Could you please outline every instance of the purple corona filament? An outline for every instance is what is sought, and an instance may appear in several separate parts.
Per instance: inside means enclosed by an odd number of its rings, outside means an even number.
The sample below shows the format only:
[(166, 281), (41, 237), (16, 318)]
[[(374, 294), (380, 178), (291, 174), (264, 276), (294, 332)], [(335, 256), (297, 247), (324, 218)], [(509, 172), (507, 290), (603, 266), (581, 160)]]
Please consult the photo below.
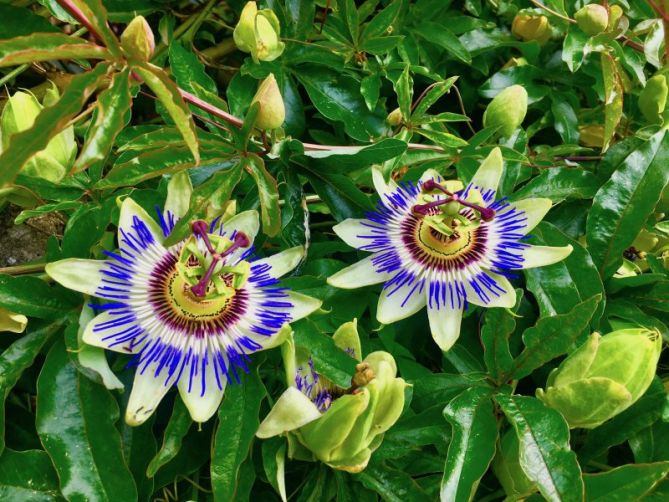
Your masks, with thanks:
[(209, 266), (205, 274), (196, 285), (192, 286), (191, 290), (194, 295), (198, 297), (205, 297), (207, 288), (215, 269), (219, 262), (239, 248), (244, 248), (250, 246), (250, 241), (246, 234), (240, 231), (235, 234), (232, 246), (231, 246), (222, 253), (218, 254), (208, 238), (208, 226), (206, 222), (199, 220), (192, 224), (193, 233), (203, 239), (204, 243), (212, 257), (212, 261)]

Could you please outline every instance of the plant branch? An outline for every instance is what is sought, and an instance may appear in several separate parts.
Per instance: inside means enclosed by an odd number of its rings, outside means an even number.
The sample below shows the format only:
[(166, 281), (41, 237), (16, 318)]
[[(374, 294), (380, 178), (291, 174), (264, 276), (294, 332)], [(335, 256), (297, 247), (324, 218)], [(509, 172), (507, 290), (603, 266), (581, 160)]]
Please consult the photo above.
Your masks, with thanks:
[(563, 15), (558, 12), (553, 10), (540, 2), (537, 0), (530, 0), (534, 5), (561, 19), (573, 24), (577, 24), (575, 20)]

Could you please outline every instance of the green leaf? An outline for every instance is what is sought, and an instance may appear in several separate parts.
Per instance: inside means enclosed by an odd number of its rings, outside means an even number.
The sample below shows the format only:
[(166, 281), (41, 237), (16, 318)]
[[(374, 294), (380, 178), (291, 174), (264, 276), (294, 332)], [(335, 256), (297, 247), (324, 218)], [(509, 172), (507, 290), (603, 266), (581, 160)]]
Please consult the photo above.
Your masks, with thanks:
[(447, 150), (460, 148), (468, 145), (467, 141), (459, 137), (447, 132), (428, 129), (419, 129), (415, 132), (427, 138), (437, 145)]
[[(577, 144), (579, 136), (578, 125), (578, 119), (575, 111), (570, 103), (566, 100), (564, 95), (560, 94), (552, 97), (551, 111), (554, 118), (554, 125), (555, 129), (561, 137), (563, 142), (567, 144)], [(548, 171), (553, 171), (549, 169)]]
[(111, 150), (117, 136), (125, 126), (129, 118), (129, 111), (132, 104), (132, 97), (130, 91), (130, 72), (127, 68), (114, 76), (109, 87), (99, 95), (96, 105), (96, 111), (90, 127), (86, 135), (86, 140), (81, 152), (72, 169), (73, 173), (86, 169), (96, 162), (104, 161)]
[(378, 493), (385, 502), (415, 502), (429, 500), (429, 498), (422, 488), (417, 483), (406, 471), (397, 469), (376, 461), (373, 455), (369, 464), (361, 473), (353, 475), (353, 478), (359, 481), (366, 487)]
[(184, 239), (190, 230), (190, 225), (193, 220), (204, 215), (207, 206), (213, 203), (220, 207), (230, 199), (232, 192), (241, 179), (242, 169), (241, 162), (228, 169), (218, 171), (208, 180), (195, 190), (191, 199), (190, 209), (177, 223), (163, 244), (167, 247), (171, 246)]
[(396, 92), (400, 110), (405, 121), (409, 120), (411, 116), (412, 101), (413, 95), (413, 79), (410, 72), (410, 65), (406, 64), (398, 80), (394, 83), (395, 91)]
[(584, 474), (583, 478), (585, 485), (586, 496), (588, 502), (608, 502), (614, 500), (625, 501), (640, 500), (654, 489), (660, 481), (664, 479), (669, 472), (669, 462), (658, 462), (660, 463), (621, 466), (602, 473), (592, 474)]
[(342, 388), (348, 388), (351, 384), (351, 378), (354, 373), (357, 361), (334, 344), (333, 338), (322, 333), (314, 322), (310, 320), (304, 320), (293, 324), (295, 345), (305, 349), (311, 354), (316, 371), (323, 375), (335, 384)]
[[(587, 250), (577, 241), (569, 238), (553, 225), (547, 222), (543, 222), (532, 231), (533, 243), (550, 246), (562, 246), (571, 245), (573, 249), (572, 253), (565, 259), (550, 266), (533, 268), (524, 271), (527, 282), (527, 287), (534, 295), (539, 305), (542, 316), (547, 316), (567, 313), (579, 303), (596, 295), (604, 296), (604, 287), (598, 272)], [(604, 307), (603, 301), (598, 307), (592, 320), (592, 324), (596, 326)]]
[(7, 39), (35, 33), (59, 32), (58, 28), (50, 23), (46, 18), (36, 14), (31, 9), (22, 8), (4, 4), (0, 4), (0, 18), (2, 21), (2, 31), (0, 34), (0, 39)]
[(665, 186), (669, 181), (669, 171), (666, 167), (669, 163), (669, 137), (665, 131), (660, 131), (627, 156), (624, 161), (595, 195), (592, 208), (588, 215), (586, 236), (589, 251), (603, 278), (608, 278), (616, 271), (622, 262), (622, 254), (632, 243), (648, 217), (653, 211)]
[(358, 40), (359, 18), (357, 8), (354, 0), (337, 0), (338, 13), (346, 25), (350, 38), (354, 45), (356, 45)]
[(623, 109), (623, 88), (620, 75), (618, 73), (618, 67), (612, 55), (607, 52), (601, 52), (601, 59), (605, 94), (604, 97), (605, 115), (604, 128), (604, 141), (603, 152), (607, 149), (615, 133), (617, 127), (622, 117)]
[(517, 434), (519, 442), (520, 464), (526, 476), (537, 485), (542, 495), (551, 502), (582, 502), (584, 490), (580, 467), (576, 457), (569, 444), (569, 430), (567, 424), (558, 412), (547, 407), (536, 398), (498, 394), (496, 400)]
[(397, 157), (406, 151), (407, 147), (407, 143), (398, 139), (392, 138), (387, 138), (371, 145), (355, 147), (343, 147), (335, 148), (325, 151), (308, 151), (304, 153), (306, 157), (320, 159), (323, 164), (328, 167), (328, 171), (335, 171), (343, 173), (347, 173), (359, 169), (390, 160)]
[(428, 109), (440, 99), (444, 94), (448, 93), (456, 81), (460, 77), (454, 76), (432, 85), (431, 87), (417, 104), (412, 117), (419, 117), (426, 113)]
[(552, 316), (541, 317), (534, 326), (527, 329), (523, 334), (523, 340), (525, 344), (525, 348), (515, 360), (513, 365), (512, 374), (515, 379), (519, 379), (528, 375), (547, 362), (568, 352), (574, 345), (578, 337), (587, 327), (601, 299), (601, 295), (596, 295), (580, 303), (566, 313)]
[(195, 124), (193, 118), (187, 105), (183, 99), (179, 88), (163, 70), (150, 64), (149, 63), (134, 66), (133, 69), (144, 81), (150, 89), (154, 92), (161, 103), (167, 110), (170, 116), (181, 133), (193, 156), (196, 162), (199, 163), (199, 147)]
[(486, 472), (495, 454), (498, 433), (497, 422), (493, 407), (490, 390), (479, 387), (474, 387), (467, 390), (451, 401), (444, 410), (444, 416), (452, 426), (453, 430), (452, 437), (448, 450), (441, 487), (440, 499), (456, 502), (473, 500), (475, 494), (481, 479)]
[(393, 31), (393, 25), (398, 21), (400, 12), (403, 5), (403, 0), (396, 0), (391, 2), (382, 10), (377, 14), (372, 19), (364, 28), (361, 37), (362, 42), (386, 34)]
[(192, 424), (192, 420), (186, 407), (181, 399), (177, 398), (174, 402), (172, 413), (164, 433), (163, 442), (159, 450), (149, 464), (146, 471), (146, 476), (150, 478), (154, 477), (157, 471), (175, 457), (181, 449), (182, 442)]
[(262, 451), (263, 467), (268, 480), (276, 492), (280, 494), (282, 500), (285, 502), (287, 499), (285, 483), (285, 468), (286, 440), (282, 437), (274, 437), (263, 440), (262, 447)]
[(98, 500), (102, 501), (133, 500), (137, 499), (137, 490), (122, 454), (121, 437), (115, 425), (119, 417), (118, 405), (109, 392), (101, 386), (93, 383), (79, 373), (70, 361), (62, 341), (57, 341), (50, 350), (38, 379), (37, 409), (36, 426), (40, 439), (57, 470), (63, 495), (71, 500)]
[(0, 40), (0, 67), (13, 66), (23, 64), (56, 59), (107, 59), (112, 55), (104, 48), (88, 42), (80, 38), (58, 33), (35, 33), (30, 35), (4, 40)]
[(35, 359), (54, 333), (60, 330), (65, 321), (64, 317), (47, 324), (39, 324), (35, 327), (31, 320), (28, 328), (28, 332), (9, 346), (0, 356), (0, 452), (4, 451), (5, 441), (5, 401), (10, 391), (16, 384), (24, 371), (32, 365)]
[(243, 168), (252, 176), (257, 186), (261, 209), (261, 216), (264, 233), (271, 237), (276, 236), (281, 229), (281, 211), (279, 205), (279, 195), (277, 181), (267, 170), (262, 159), (256, 155), (250, 155), (242, 159)]
[(44, 451), (39, 450), (17, 451), (6, 449), (0, 457), (0, 498), (7, 501), (38, 502), (54, 501), (61, 500), (58, 490), (58, 480), (56, 473), (49, 457)]
[[(107, 12), (103, 4), (102, 0), (61, 0), (60, 4), (71, 4), (82, 13), (84, 18), (88, 21), (88, 25), (92, 28), (96, 36), (101, 39), (114, 56), (119, 56), (122, 52), (118, 41), (107, 22)], [(71, 10), (67, 11), (71, 14), (73, 14)]]
[(532, 179), (510, 197), (513, 201), (533, 197), (543, 197), (550, 198), (555, 204), (567, 199), (588, 199), (593, 197), (601, 185), (600, 179), (592, 173), (583, 169), (557, 167), (543, 170), (540, 174)]
[(320, 69), (298, 74), (296, 76), (307, 92), (314, 105), (322, 115), (331, 120), (342, 122), (346, 133), (354, 139), (363, 142), (368, 142), (371, 138), (379, 136), (385, 131), (384, 118), (369, 111), (360, 91), (360, 85), (355, 79), (332, 72)]
[[(486, 310), (484, 323), (481, 330), (481, 340), (484, 350), (483, 358), (490, 375), (495, 381), (500, 382), (500, 377), (511, 370), (513, 363), (513, 358), (510, 351), (509, 340), (516, 328), (516, 321), (513, 313), (506, 309), (496, 308)], [(523, 290), (517, 289), (517, 295), (516, 306), (514, 310), (517, 310), (522, 300), (523, 294)]]
[(69, 84), (65, 89), (60, 99), (53, 105), (43, 109), (30, 128), (14, 135), (8, 148), (4, 150), (0, 156), (0, 187), (13, 182), (22, 167), (36, 153), (46, 148), (50, 140), (62, 131), (73, 117), (78, 114), (83, 106), (94, 91), (103, 77), (109, 69), (109, 64), (99, 64), (91, 71), (73, 77)]
[(572, 73), (576, 72), (580, 67), (584, 61), (585, 55), (584, 49), (588, 41), (588, 36), (576, 27), (570, 27), (564, 40), (562, 54), (562, 59), (567, 65), (569, 69)]
[(0, 274), (0, 307), (21, 314), (28, 316), (55, 320), (63, 318), (66, 314), (81, 304), (80, 296), (58, 285), (51, 287), (44, 281), (36, 277), (28, 276), (19, 276), (13, 277), (8, 275)]
[(428, 42), (439, 46), (443, 48), (459, 60), (467, 64), (471, 64), (472, 60), (471, 54), (458, 38), (446, 27), (442, 24), (428, 21), (420, 23), (419, 29), (413, 33), (420, 36)]
[(639, 306), (645, 307), (664, 312), (669, 312), (669, 281), (664, 281), (653, 284), (653, 285), (635, 288), (627, 292), (625, 298)]
[(240, 466), (247, 457), (256, 431), (259, 425), (259, 415), (261, 403), (265, 396), (266, 392), (257, 370), (243, 376), (241, 384), (232, 384), (227, 386), (224, 399), (218, 413), (219, 424), (216, 430), (212, 453), (211, 466), (211, 484), (214, 495), (214, 499), (223, 501), (234, 500), (240, 483)]

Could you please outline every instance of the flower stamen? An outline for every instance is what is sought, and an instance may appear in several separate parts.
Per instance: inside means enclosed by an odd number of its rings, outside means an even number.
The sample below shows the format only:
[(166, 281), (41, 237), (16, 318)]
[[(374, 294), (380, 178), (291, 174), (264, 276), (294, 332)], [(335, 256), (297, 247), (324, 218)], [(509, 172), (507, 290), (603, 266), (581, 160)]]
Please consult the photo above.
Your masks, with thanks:
[(425, 216), (429, 215), (431, 210), (436, 207), (454, 202), (474, 210), (478, 212), (484, 221), (490, 221), (494, 218), (495, 214), (494, 210), (468, 201), (449, 191), (433, 180), (427, 180), (423, 185), (423, 190), (428, 191), (439, 190), (448, 196), (448, 198), (434, 201), (423, 204), (415, 204), (412, 209), (414, 213), (415, 213)]

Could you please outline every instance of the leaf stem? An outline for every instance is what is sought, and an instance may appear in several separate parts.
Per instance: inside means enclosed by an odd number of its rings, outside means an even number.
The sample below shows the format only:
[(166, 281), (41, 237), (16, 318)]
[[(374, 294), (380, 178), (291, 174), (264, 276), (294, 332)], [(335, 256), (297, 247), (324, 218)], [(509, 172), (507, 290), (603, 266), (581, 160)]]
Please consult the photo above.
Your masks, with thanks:
[(43, 272), (45, 267), (46, 263), (36, 263), (32, 264), (28, 264), (5, 267), (0, 267), (0, 274), (12, 275), (12, 276), (32, 273), (39, 272)]
[(540, 2), (537, 0), (530, 0), (534, 5), (561, 19), (573, 24), (577, 24), (575, 20), (563, 15), (558, 12), (553, 10)]

